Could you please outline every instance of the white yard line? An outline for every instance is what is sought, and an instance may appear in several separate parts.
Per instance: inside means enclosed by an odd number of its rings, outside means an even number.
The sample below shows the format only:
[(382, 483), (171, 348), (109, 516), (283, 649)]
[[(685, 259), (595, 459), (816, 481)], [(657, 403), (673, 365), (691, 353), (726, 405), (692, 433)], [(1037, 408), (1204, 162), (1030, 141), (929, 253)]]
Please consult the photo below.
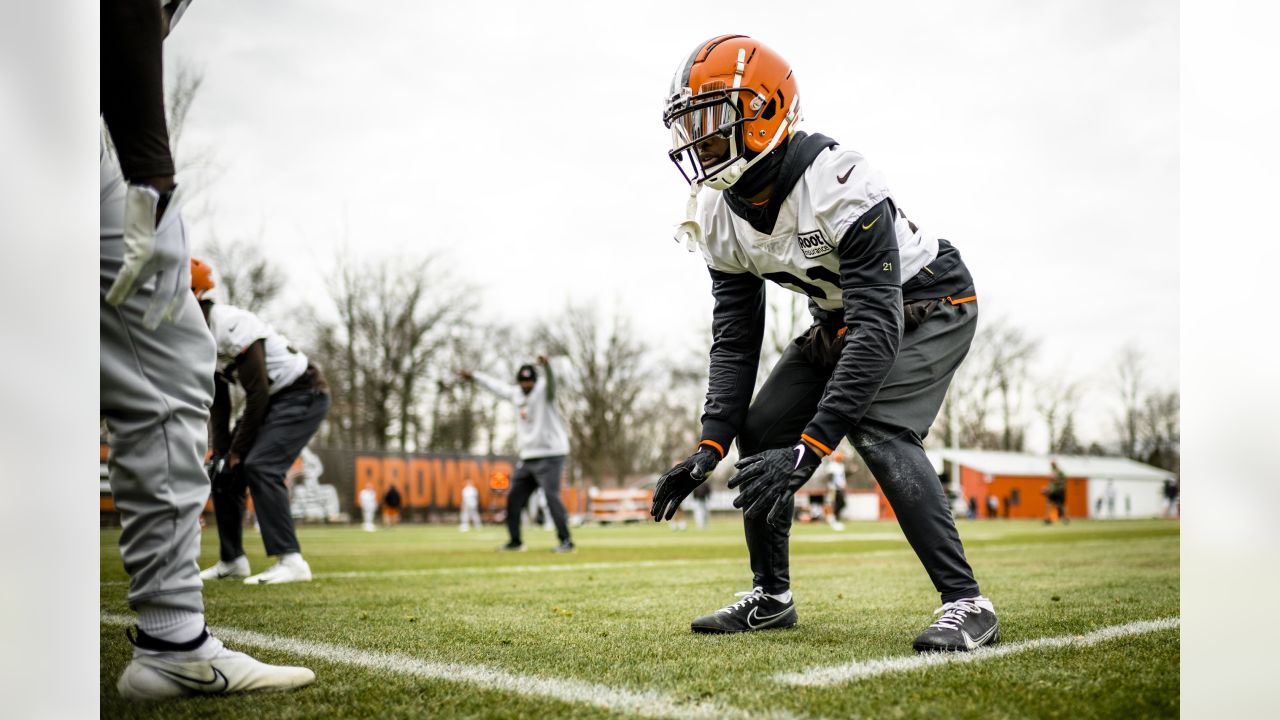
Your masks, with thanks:
[[(643, 717), (665, 718), (760, 718), (760, 714), (712, 702), (685, 701), (657, 690), (632, 690), (576, 680), (522, 675), (499, 668), (452, 662), (427, 660), (411, 656), (373, 651), (271, 635), (221, 626), (209, 628), (214, 635), (233, 646), (261, 648), (287, 653), (294, 656), (409, 676), (428, 680), (466, 683), (486, 689), (597, 707), (616, 712)], [(132, 616), (103, 612), (100, 618), (103, 625), (130, 626), (136, 621)], [(765, 717), (789, 717), (765, 713)]]
[(972, 652), (922, 654), (904, 657), (888, 657), (874, 660), (858, 661), (836, 666), (817, 667), (802, 671), (775, 675), (774, 681), (795, 686), (826, 686), (847, 683), (893, 673), (934, 668), (947, 665), (978, 662), (1007, 656), (1031, 650), (1085, 647), (1109, 640), (1179, 627), (1179, 618), (1172, 617), (1107, 627), (1085, 634), (1035, 639), (986, 647)]

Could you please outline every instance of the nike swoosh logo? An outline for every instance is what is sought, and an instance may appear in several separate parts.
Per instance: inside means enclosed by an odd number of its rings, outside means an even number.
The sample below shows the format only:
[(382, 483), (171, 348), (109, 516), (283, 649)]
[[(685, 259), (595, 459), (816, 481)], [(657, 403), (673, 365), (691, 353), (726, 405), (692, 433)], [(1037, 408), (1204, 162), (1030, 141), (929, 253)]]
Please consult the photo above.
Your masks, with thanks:
[(993, 626), (988, 631), (976, 639), (972, 638), (967, 632), (962, 629), (961, 634), (967, 649), (971, 651), (976, 649), (982, 645), (994, 633), (998, 626)]
[[(226, 676), (218, 668), (210, 666), (214, 675), (209, 681), (180, 674), (166, 669), (152, 666), (156, 671), (185, 687), (204, 693), (223, 693), (229, 688), (229, 682)], [(221, 686), (217, 685), (221, 680)]]
[(881, 217), (877, 216), (878, 217), (868, 224), (862, 225), (862, 230), (866, 231), (871, 229), (878, 221)]
[(803, 457), (804, 449), (801, 445), (797, 445), (794, 449), (796, 453), (796, 461), (793, 470), (798, 468)]
[[(754, 629), (767, 626), (771, 624), (784, 615), (792, 608), (788, 607), (780, 612), (769, 616), (758, 616), (758, 607), (753, 607), (747, 618), (747, 623), (750, 628)], [(755, 620), (761, 620), (762, 622), (756, 624)]]
[(848, 171), (841, 176), (837, 176), (837, 181), (841, 184), (845, 184), (852, 172), (855, 167), (856, 169), (856, 164), (851, 166)]

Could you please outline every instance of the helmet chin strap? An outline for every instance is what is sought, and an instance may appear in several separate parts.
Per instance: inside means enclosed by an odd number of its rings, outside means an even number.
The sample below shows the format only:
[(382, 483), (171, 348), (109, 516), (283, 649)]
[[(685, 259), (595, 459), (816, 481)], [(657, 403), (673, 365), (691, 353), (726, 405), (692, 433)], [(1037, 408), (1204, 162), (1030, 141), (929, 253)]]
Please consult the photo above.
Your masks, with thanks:
[(701, 188), (701, 182), (690, 183), (690, 193), (686, 205), (686, 220), (675, 227), (676, 231), (674, 237), (677, 243), (683, 242), (688, 252), (694, 252), (703, 239), (703, 231), (696, 218), (697, 214), (697, 195)]

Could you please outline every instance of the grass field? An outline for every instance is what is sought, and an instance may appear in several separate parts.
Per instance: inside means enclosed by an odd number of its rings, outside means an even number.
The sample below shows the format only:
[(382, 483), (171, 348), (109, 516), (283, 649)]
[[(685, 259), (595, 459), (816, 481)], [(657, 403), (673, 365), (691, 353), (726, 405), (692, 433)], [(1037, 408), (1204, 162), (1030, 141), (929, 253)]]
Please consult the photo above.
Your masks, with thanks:
[[(912, 665), (831, 684), (795, 684), (822, 678), (819, 669), (884, 658), (915, 658), (909, 643), (931, 620), (938, 596), (893, 522), (851, 523), (843, 534), (822, 526), (796, 526), (792, 542), (792, 575), (800, 621), (795, 629), (730, 636), (692, 635), (689, 620), (732, 601), (751, 584), (739, 520), (724, 516), (706, 530), (677, 532), (655, 525), (578, 528), (576, 555), (554, 555), (554, 534), (530, 528), (525, 553), (494, 553), (506, 536), (495, 527), (465, 534), (450, 526), (403, 526), (369, 535), (354, 527), (301, 527), (300, 541), (317, 579), (309, 584), (252, 587), (226, 581), (206, 586), (207, 618), (228, 644), (267, 661), (307, 665), (318, 673), (315, 685), (285, 695), (202, 698), (146, 705), (127, 704), (116, 696), (114, 682), (128, 659), (126, 585), (114, 530), (101, 535), (101, 708), (103, 717), (357, 718), (732, 717), (874, 718), (1177, 717), (1178, 710), (1179, 527), (1174, 521), (1073, 522), (1069, 527), (1017, 521), (962, 521), (960, 530), (979, 581), (999, 612), (1004, 653), (936, 665)], [(1091, 643), (1021, 644), (1043, 638), (1061, 638), (1149, 620), (1167, 620), (1162, 626)], [(257, 535), (245, 533), (254, 571), (267, 567)], [(216, 559), (216, 532), (204, 534), (202, 566)]]

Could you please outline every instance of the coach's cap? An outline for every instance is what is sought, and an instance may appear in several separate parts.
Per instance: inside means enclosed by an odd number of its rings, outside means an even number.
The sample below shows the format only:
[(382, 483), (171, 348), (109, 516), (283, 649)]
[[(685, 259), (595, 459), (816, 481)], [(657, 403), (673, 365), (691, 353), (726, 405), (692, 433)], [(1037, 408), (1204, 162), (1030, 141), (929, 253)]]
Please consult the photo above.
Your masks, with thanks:
[(536, 371), (533, 365), (527, 364), (523, 364), (519, 369), (517, 373), (517, 382), (528, 381), (536, 381), (537, 377)]

